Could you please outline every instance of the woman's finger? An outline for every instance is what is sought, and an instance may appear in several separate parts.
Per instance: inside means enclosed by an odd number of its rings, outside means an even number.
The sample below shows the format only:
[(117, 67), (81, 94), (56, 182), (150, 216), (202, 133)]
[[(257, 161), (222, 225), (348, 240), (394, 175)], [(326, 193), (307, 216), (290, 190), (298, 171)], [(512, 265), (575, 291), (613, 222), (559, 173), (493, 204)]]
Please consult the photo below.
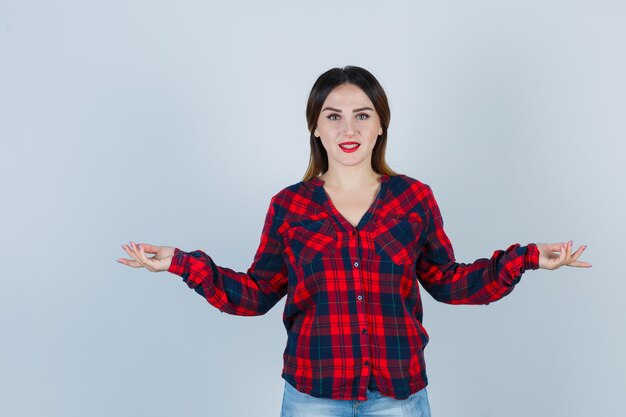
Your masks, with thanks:
[(123, 246), (127, 249), (128, 247), (127, 252), (137, 263), (143, 265), (141, 266), (145, 266), (142, 261), (138, 253), (137, 254), (137, 249), (134, 243), (135, 242), (128, 242), (131, 244)]
[(572, 255), (572, 260), (574, 260), (575, 261), (582, 253), (584, 251), (586, 247), (585, 245), (581, 245)]
[(156, 272), (157, 270), (158, 261), (152, 258), (147, 258), (145, 251), (144, 244), (135, 244), (136, 250), (139, 260), (148, 270), (152, 272)]
[(151, 264), (151, 260), (146, 256), (143, 245), (139, 244), (140, 245), (136, 245), (138, 249), (138, 255), (140, 259), (143, 263), (147, 265)]
[(133, 257), (133, 253), (132, 250), (129, 245), (123, 244), (121, 246), (124, 251), (130, 256)]
[(117, 261), (125, 265), (136, 268), (140, 268), (144, 266), (134, 260), (130, 260), (122, 258), (119, 258)]
[(590, 263), (582, 261), (577, 261), (578, 258), (586, 248), (587, 247), (586, 245), (582, 245), (571, 257), (570, 261), (566, 264), (569, 266), (580, 267), (587, 267), (587, 268), (592, 266)]
[(139, 246), (143, 249), (144, 253), (157, 254), (160, 248), (159, 246), (151, 245), (147, 243), (139, 243), (138, 246)]
[(567, 250), (567, 254), (566, 258), (569, 260), (571, 256), (572, 252), (573, 244), (573, 240), (569, 240), (571, 241), (568, 241)]
[(566, 259), (566, 248), (564, 243), (562, 242), (560, 245), (560, 251), (559, 255), (556, 260), (555, 264), (554, 269), (556, 269), (563, 265)]
[(579, 267), (583, 267), (587, 268), (592, 266), (590, 263), (582, 261), (575, 261), (569, 264), (568, 265), (568, 266)]

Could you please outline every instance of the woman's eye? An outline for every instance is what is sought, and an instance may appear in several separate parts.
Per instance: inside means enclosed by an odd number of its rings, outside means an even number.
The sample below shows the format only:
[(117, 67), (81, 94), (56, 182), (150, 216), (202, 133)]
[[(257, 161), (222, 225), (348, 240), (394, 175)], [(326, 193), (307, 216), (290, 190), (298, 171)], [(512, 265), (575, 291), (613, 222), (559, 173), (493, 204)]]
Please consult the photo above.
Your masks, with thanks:
[[(359, 113), (361, 114), (356, 115), (357, 120), (366, 120), (370, 117), (369, 115), (364, 113)], [(338, 120), (340, 117), (340, 115), (336, 114), (330, 114), (330, 115), (326, 117), (330, 120)]]

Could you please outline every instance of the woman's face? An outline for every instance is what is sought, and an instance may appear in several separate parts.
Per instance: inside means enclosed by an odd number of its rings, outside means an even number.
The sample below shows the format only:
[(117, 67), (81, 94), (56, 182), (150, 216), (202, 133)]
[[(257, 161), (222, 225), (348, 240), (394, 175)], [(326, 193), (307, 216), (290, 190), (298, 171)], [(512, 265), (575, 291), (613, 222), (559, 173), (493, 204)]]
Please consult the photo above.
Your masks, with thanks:
[[(370, 99), (361, 88), (353, 84), (342, 84), (331, 91), (324, 103), (318, 119), (314, 135), (320, 138), (328, 156), (329, 169), (336, 164), (351, 166), (365, 164), (371, 168), (371, 156), (377, 137), (383, 133), (379, 118)], [(357, 147), (340, 145), (349, 143), (358, 144)]]

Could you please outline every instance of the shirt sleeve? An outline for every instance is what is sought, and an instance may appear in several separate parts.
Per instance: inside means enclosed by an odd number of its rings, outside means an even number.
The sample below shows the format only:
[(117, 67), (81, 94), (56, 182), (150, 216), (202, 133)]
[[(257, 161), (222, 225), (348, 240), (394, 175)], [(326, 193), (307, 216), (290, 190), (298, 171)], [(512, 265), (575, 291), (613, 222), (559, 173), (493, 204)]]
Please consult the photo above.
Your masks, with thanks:
[(426, 205), (425, 210), (427, 219), (426, 224), (426, 240), (416, 264), (416, 271), (418, 279), (426, 291), (438, 301), (450, 304), (487, 304), (500, 299), (509, 294), (521, 279), (521, 275), (528, 269), (538, 269), (539, 252), (536, 244), (532, 243), (522, 247), (519, 243), (512, 244), (505, 250), (496, 250), (490, 258), (481, 258), (469, 264), (456, 262), (451, 243), (443, 228), (443, 220), (438, 206), (430, 187), (426, 184), (427, 190)]
[(176, 247), (168, 272), (181, 276), (188, 286), (204, 297), (213, 306), (229, 314), (247, 316), (262, 315), (271, 309), (287, 292), (287, 269), (283, 256), (284, 244), (277, 230), (279, 225), (274, 195), (271, 200), (266, 216), (258, 248), (252, 264), (245, 273), (235, 271), (229, 268), (218, 266), (209, 255), (200, 250), (185, 252)]

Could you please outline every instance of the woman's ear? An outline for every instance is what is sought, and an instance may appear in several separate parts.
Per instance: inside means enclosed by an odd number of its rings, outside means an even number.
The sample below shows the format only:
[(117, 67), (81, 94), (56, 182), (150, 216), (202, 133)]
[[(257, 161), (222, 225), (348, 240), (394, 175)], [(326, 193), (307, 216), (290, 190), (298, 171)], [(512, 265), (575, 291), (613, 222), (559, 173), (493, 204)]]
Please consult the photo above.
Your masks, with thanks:
[(319, 135), (318, 130), (316, 127), (314, 131), (314, 136), (318, 138), (319, 138)]
[(383, 135), (383, 131), (382, 126), (379, 128), (379, 132), (378, 135), (381, 136)]

